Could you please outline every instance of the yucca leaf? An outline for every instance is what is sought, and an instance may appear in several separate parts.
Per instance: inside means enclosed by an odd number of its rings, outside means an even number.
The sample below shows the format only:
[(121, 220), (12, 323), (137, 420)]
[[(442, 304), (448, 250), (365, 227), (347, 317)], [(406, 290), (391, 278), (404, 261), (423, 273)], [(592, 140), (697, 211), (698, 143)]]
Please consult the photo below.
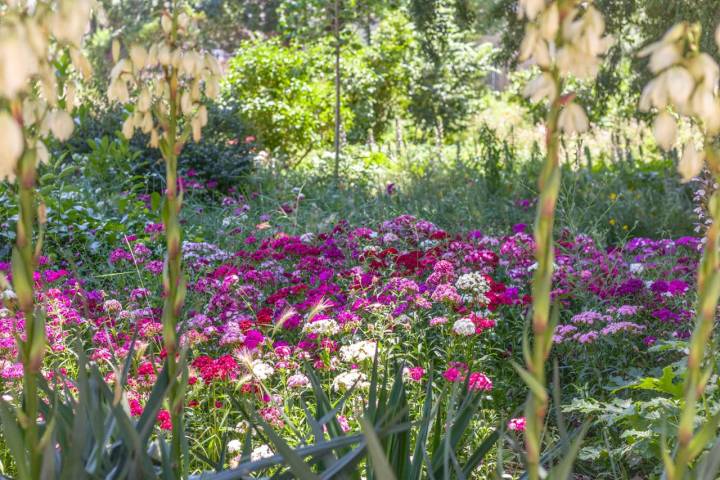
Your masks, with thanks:
[(281, 455), (286, 463), (290, 466), (294, 475), (300, 480), (320, 480), (317, 476), (297, 453), (275, 432), (273, 428), (269, 425), (260, 417), (256, 415), (254, 420), (262, 426), (265, 433)]
[(705, 455), (700, 463), (696, 472), (695, 473), (695, 477), (699, 480), (716, 480), (720, 469), (720, 437), (716, 438), (713, 446)]
[(583, 440), (589, 428), (589, 424), (585, 423), (579, 430), (577, 434), (567, 450), (562, 460), (550, 470), (548, 478), (556, 480), (565, 480), (569, 478), (576, 458), (581, 446)]
[(463, 468), (463, 472), (466, 477), (469, 477), (474, 470), (481, 464), (487, 454), (498, 441), (500, 437), (499, 429), (495, 429), (490, 435), (486, 437), (480, 445), (473, 452), (466, 462)]
[(29, 479), (30, 475), (28, 463), (27, 453), (24, 446), (24, 441), (22, 431), (10, 406), (4, 399), (0, 399), (0, 421), (4, 434), (4, 438), (10, 452), (15, 462), (15, 466), (17, 470), (17, 476), (19, 480)]
[(432, 420), (437, 411), (433, 406), (432, 383), (432, 374), (430, 374), (425, 391), (425, 397), (419, 429), (415, 441), (415, 447), (412, 462), (411, 469), (409, 473), (408, 480), (419, 480), (422, 471), (423, 459), (423, 455), (428, 434)]
[(381, 443), (376, 434), (370, 421), (362, 416), (359, 421), (367, 442), (368, 455), (374, 472), (379, 480), (395, 480), (396, 476), (388, 461)]
[(521, 366), (515, 362), (511, 360), (510, 362), (513, 367), (517, 372), (528, 387), (533, 393), (537, 397), (541, 399), (547, 400), (548, 395), (546, 390), (544, 386), (539, 382), (526, 370)]
[(689, 459), (691, 460), (701, 453), (712, 439), (716, 437), (718, 424), (720, 423), (720, 413), (717, 413), (708, 420), (706, 422), (694, 435), (688, 447), (688, 451)]

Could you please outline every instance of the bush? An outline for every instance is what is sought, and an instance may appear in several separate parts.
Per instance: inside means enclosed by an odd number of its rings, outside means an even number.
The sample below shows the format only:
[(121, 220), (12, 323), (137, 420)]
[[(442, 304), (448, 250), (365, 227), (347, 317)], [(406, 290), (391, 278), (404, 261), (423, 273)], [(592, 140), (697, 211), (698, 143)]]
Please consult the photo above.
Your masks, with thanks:
[[(286, 47), (275, 40), (243, 43), (235, 57), (230, 61), (224, 88), (224, 98), (237, 100), (239, 118), (251, 127), (261, 145), (275, 155), (283, 158), (294, 157), (302, 158), (315, 148), (327, 143), (332, 139), (334, 120), (333, 81), (322, 74), (321, 62), (323, 58), (323, 50), (319, 45), (304, 49), (294, 43)], [(350, 112), (343, 111), (343, 120), (347, 128), (352, 123)]]

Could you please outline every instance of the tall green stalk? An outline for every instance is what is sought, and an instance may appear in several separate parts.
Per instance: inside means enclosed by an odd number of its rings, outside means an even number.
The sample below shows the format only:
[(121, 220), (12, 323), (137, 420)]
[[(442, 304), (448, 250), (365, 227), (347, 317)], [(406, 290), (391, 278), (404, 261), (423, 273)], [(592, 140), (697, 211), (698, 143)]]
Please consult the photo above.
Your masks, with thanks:
[[(706, 243), (698, 271), (697, 284), (696, 324), (689, 345), (686, 376), (684, 383), (684, 400), (677, 432), (678, 445), (674, 458), (665, 457), (665, 474), (668, 480), (680, 480), (685, 478), (689, 465), (703, 450), (706, 442), (698, 442), (701, 432), (695, 432), (695, 422), (698, 401), (703, 395), (712, 371), (711, 363), (704, 367), (704, 363), (707, 347), (711, 339), (720, 295), (720, 194), (715, 190), (709, 201), (709, 211), (712, 221), (706, 233)], [(705, 141), (705, 154), (716, 181), (720, 181), (720, 159), (712, 146), (712, 139), (708, 137)], [(712, 430), (714, 438), (720, 416), (716, 416), (706, 421), (705, 428)]]
[(39, 478), (42, 465), (42, 456), (39, 448), (38, 407), (38, 394), (37, 379), (42, 366), (46, 340), (44, 323), (42, 315), (35, 315), (34, 288), (34, 273), (36, 264), (35, 249), (33, 242), (33, 235), (35, 219), (35, 189), (37, 174), (36, 169), (37, 159), (35, 150), (26, 149), (17, 164), (19, 214), (16, 228), (17, 234), (12, 256), (13, 288), (17, 297), (18, 305), (24, 316), (26, 338), (21, 344), (21, 359), (23, 366), (23, 396), (22, 411), (23, 417), (21, 423), (25, 431), (24, 437), (26, 449), (29, 456), (31, 479)]
[[(537, 265), (532, 281), (532, 327), (534, 339), (531, 349), (525, 353), (527, 370), (534, 382), (535, 388), (531, 388), (526, 409), (526, 429), (525, 433), (528, 473), (531, 480), (540, 479), (540, 459), (544, 420), (548, 405), (548, 396), (545, 390), (546, 381), (545, 364), (551, 348), (554, 327), (550, 319), (550, 311), (552, 280), (554, 265), (554, 250), (553, 231), (557, 199), (559, 191), (561, 172), (559, 166), (559, 140), (558, 121), (562, 105), (558, 96), (553, 101), (547, 116), (546, 129), (546, 144), (547, 154), (539, 180), (539, 199), (534, 232), (536, 247), (535, 254)], [(562, 91), (562, 81), (555, 72), (553, 78), (556, 84), (558, 93)]]
[[(172, 426), (171, 455), (173, 459), (173, 467), (176, 478), (187, 478), (189, 458), (184, 455), (186, 443), (183, 422), (184, 396), (186, 381), (186, 374), (183, 362), (178, 362), (179, 353), (177, 328), (185, 296), (186, 285), (182, 270), (182, 234), (179, 218), (182, 202), (182, 195), (178, 188), (178, 176), (177, 172), (178, 156), (182, 148), (178, 130), (179, 105), (178, 90), (178, 72), (176, 68), (165, 68), (165, 77), (170, 89), (170, 97), (166, 136), (161, 149), (166, 165), (166, 195), (163, 213), (167, 252), (163, 280), (165, 298), (162, 316), (164, 346), (167, 356), (168, 373), (172, 380), (168, 397)], [(173, 2), (173, 24), (170, 44), (174, 49), (177, 39), (177, 10)]]

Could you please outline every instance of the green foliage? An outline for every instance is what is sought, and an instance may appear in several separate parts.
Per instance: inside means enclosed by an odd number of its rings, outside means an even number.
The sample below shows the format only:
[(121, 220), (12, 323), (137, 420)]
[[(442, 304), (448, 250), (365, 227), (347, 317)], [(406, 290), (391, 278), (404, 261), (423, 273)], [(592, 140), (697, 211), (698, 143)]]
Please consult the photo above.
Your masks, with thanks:
[[(230, 62), (224, 89), (224, 97), (236, 100), (239, 107), (238, 116), (256, 132), (259, 143), (274, 154), (284, 158), (291, 156), (301, 159), (313, 149), (329, 142), (332, 137), (333, 119), (332, 97), (333, 88), (331, 80), (322, 74), (321, 63), (324, 59), (320, 45), (304, 49), (294, 43), (285, 48), (278, 40), (245, 42), (237, 54)], [(350, 112), (343, 112), (344, 124), (349, 125), (352, 119)]]
[(447, 0), (412, 0), (410, 10), (411, 16), (419, 33), (419, 42), (424, 55), (416, 58), (413, 67), (414, 73), (411, 85), (409, 112), (418, 124), (429, 130), (439, 127), (446, 132), (455, 132), (463, 127), (470, 114), (474, 112), (484, 85), (484, 79), (490, 71), (490, 54), (493, 48), (488, 44), (479, 47), (467, 41), (467, 34), (461, 30), (455, 20), (456, 10), (455, 3)]

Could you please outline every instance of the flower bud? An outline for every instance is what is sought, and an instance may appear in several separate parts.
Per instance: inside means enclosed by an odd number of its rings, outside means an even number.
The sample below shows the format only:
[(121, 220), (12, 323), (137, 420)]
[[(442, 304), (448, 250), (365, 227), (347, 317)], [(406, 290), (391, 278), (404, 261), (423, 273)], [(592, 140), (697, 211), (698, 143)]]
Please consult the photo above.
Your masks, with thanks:
[(581, 133), (586, 131), (589, 127), (588, 119), (582, 107), (575, 102), (571, 102), (562, 109), (559, 115), (558, 122), (560, 129), (567, 133)]
[(145, 68), (147, 60), (147, 51), (141, 46), (137, 45), (133, 45), (130, 50), (130, 57), (133, 65), (136, 71), (139, 71)]
[(682, 177), (684, 183), (699, 175), (702, 170), (704, 162), (704, 154), (696, 149), (696, 148), (692, 141), (689, 141), (684, 148), (683, 154), (678, 164), (678, 171)]
[(677, 135), (677, 125), (673, 116), (667, 112), (661, 112), (655, 119), (653, 126), (653, 133), (656, 139), (657, 144), (663, 149), (667, 151), (675, 144)]
[(71, 135), (74, 129), (74, 123), (69, 113), (63, 110), (55, 110), (50, 114), (49, 121), (50, 130), (56, 138), (61, 141), (67, 140)]
[(164, 12), (161, 18), (161, 26), (164, 32), (164, 33), (169, 34), (172, 30), (172, 20), (168, 13)]
[(5, 112), (0, 112), (0, 145), (3, 145), (0, 149), (0, 179), (8, 178), (14, 180), (16, 162), (23, 152), (24, 148), (24, 139), (22, 130), (14, 118)]
[(119, 41), (115, 38), (112, 42), (112, 58), (114, 63), (118, 62), (120, 58), (120, 50), (121, 46)]

